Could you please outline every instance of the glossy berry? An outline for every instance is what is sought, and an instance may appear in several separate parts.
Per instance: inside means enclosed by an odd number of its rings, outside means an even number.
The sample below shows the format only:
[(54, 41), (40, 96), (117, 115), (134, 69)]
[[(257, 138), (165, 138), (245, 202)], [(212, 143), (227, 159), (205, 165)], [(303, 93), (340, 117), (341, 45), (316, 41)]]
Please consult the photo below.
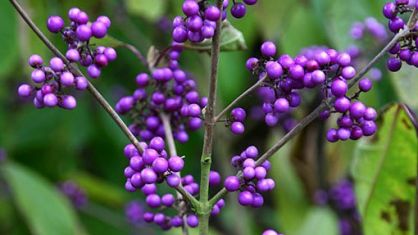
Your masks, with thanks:
[(241, 18), (245, 16), (246, 12), (246, 6), (242, 3), (235, 3), (231, 9), (231, 14), (236, 18)]
[(238, 135), (240, 135), (244, 133), (245, 129), (244, 125), (243, 124), (243, 123), (237, 121), (232, 123), (230, 128), (232, 133)]
[(63, 29), (64, 25), (64, 21), (61, 17), (57, 16), (52, 16), (48, 18), (47, 25), (48, 30), (53, 33), (57, 33), (59, 32)]
[(237, 191), (240, 187), (240, 182), (238, 178), (239, 177), (234, 176), (230, 176), (225, 179), (224, 185), (227, 191), (232, 192)]
[(276, 47), (274, 43), (270, 41), (265, 41), (261, 46), (261, 52), (263, 56), (270, 57), (274, 57), (276, 54)]

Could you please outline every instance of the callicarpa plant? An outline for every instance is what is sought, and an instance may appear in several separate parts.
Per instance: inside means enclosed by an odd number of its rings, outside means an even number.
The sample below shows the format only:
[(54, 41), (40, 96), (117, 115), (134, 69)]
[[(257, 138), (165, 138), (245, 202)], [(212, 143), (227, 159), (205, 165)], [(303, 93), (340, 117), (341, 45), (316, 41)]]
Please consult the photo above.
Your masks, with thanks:
[[(153, 56), (147, 59), (133, 46), (128, 47), (147, 69), (133, 77), (130, 95), (120, 97), (114, 106), (110, 105), (93, 84), (100, 82), (101, 72), (109, 68), (118, 57), (116, 49), (105, 45), (112, 22), (107, 16), (93, 16), (76, 7), (69, 9), (67, 17), (51, 16), (45, 21), (47, 30), (61, 38), (66, 47), (65, 53), (60, 52), (33, 22), (17, 0), (9, 0), (27, 24), (53, 53), (53, 58), (44, 58), (35, 54), (29, 57), (28, 64), (32, 68), (31, 83), (20, 84), (17, 92), (20, 97), (32, 101), (37, 109), (58, 107), (69, 110), (77, 108), (77, 101), (72, 90), (88, 91), (92, 96), (111, 117), (114, 122), (130, 141), (122, 151), (127, 165), (123, 173), (126, 179), (124, 187), (128, 192), (140, 191), (144, 194), (145, 202), (134, 201), (126, 206), (126, 214), (131, 223), (152, 223), (164, 230), (180, 228), (184, 234), (188, 234), (189, 228), (198, 228), (200, 235), (209, 235), (210, 219), (218, 216), (227, 205), (236, 202), (226, 201), (226, 194), (233, 192), (239, 205), (256, 209), (264, 206), (266, 193), (281, 188), (273, 178), (270, 158), (310, 124), (317, 119), (325, 122), (329, 119), (332, 125), (320, 138), (333, 143), (373, 136), (379, 128), (377, 124), (378, 112), (362, 102), (362, 95), (372, 90), (374, 82), (381, 78), (381, 71), (374, 66), (383, 57), (388, 54), (387, 69), (395, 73), (405, 66), (418, 67), (418, 3), (402, 0), (388, 2), (383, 6), (383, 14), (388, 20), (387, 27), (372, 18), (354, 23), (348, 35), (357, 41), (366, 37), (384, 48), (369, 59), (359, 56), (365, 48), (355, 45), (343, 51), (323, 46), (300, 48), (300, 53), (295, 56), (279, 53), (279, 45), (271, 41), (265, 41), (259, 45), (259, 51), (242, 65), (252, 79), (253, 85), (217, 113), (218, 84), (219, 74), (220, 55), (224, 48), (223, 40), (232, 28), (229, 18), (241, 19), (250, 13), (246, 11), (258, 4), (256, 0), (183, 0), (180, 14), (172, 20), (170, 44), (164, 49), (159, 50), (153, 49)], [(213, 154), (217, 136), (217, 126), (224, 126), (234, 137), (246, 133), (246, 125), (253, 120), (261, 121), (269, 127), (282, 126), (287, 133), (266, 150), (250, 144), (227, 159), (236, 173), (222, 178), (220, 170), (212, 168), (212, 161), (218, 157)], [(349, 229), (350, 221), (357, 218), (352, 182), (346, 179), (327, 191), (317, 192), (315, 200), (318, 204), (331, 203), (342, 216), (341, 234), (358, 234)], [(205, 45), (210, 61), (210, 74), (207, 88), (203, 89), (192, 74), (184, 69), (180, 60), (184, 50)], [(175, 146), (189, 142), (191, 132), (204, 129), (204, 138), (200, 162), (200, 175), (188, 175), (182, 170), (191, 161), (197, 161), (193, 156), (183, 156)], [(320, 101), (314, 110), (299, 120), (293, 115), (305, 101), (307, 92), (317, 93)], [(69, 182), (60, 185), (60, 189), (70, 197), (78, 207), (86, 202), (83, 192)], [(243, 99), (255, 93), (259, 96), (256, 119), (250, 110), (239, 106)], [(272, 229), (266, 228), (262, 235), (276, 235), (280, 233)], [(166, 186), (172, 190), (168, 193), (158, 189)], [(208, 94), (202, 94), (201, 90), (207, 90)], [(120, 117), (125, 116), (126, 124)], [(390, 40), (389, 31), (393, 34)]]

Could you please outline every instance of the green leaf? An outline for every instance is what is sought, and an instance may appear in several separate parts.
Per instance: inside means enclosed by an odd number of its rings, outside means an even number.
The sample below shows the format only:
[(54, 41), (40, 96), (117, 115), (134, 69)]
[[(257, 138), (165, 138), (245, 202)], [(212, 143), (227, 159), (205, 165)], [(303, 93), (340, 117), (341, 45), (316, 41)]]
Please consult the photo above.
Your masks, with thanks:
[[(221, 41), (221, 51), (229, 51), (246, 50), (247, 46), (243, 35), (239, 30), (235, 28), (227, 21), (225, 21), (222, 25), (222, 29), (220, 41)], [(212, 40), (207, 39), (202, 42), (197, 44), (193, 43), (187, 42), (184, 44), (185, 48), (193, 50), (202, 51), (208, 51), (210, 52), (212, 45)]]
[(7, 182), (10, 187), (16, 204), (29, 226), (32, 234), (47, 235), (69, 235), (80, 234), (77, 227), (77, 221), (75, 213), (67, 200), (51, 185), (44, 179), (32, 171), (14, 163), (9, 163), (1, 167), (0, 169), (4, 171), (4, 176)]
[(337, 220), (336, 216), (332, 210), (328, 208), (323, 208), (317, 207), (310, 210), (305, 220), (299, 225), (301, 230), (296, 234), (301, 235), (311, 234), (332, 235), (339, 234), (339, 232), (337, 224)]
[(391, 80), (396, 91), (401, 101), (408, 104), (412, 108), (416, 110), (418, 109), (418, 93), (415, 91), (418, 86), (418, 72), (415, 67), (404, 64), (402, 69), (395, 73), (391, 73)]
[(103, 38), (99, 39), (98, 39), (94, 37), (90, 40), (90, 43), (94, 45), (117, 48), (120, 47), (122, 47), (126, 45), (125, 43), (109, 35), (108, 35)]
[(168, 1), (164, 0), (125, 0), (126, 4), (126, 7), (129, 13), (142, 17), (143, 17), (150, 21), (155, 21), (157, 20), (163, 15)]
[(377, 234), (381, 235), (404, 234), (413, 234), (413, 215), (416, 190), (415, 186), (417, 174), (417, 148), (418, 146), (416, 132), (414, 126), (401, 105), (394, 105), (385, 112), (378, 123), (379, 129), (377, 135), (370, 139), (364, 140), (358, 143), (352, 168), (352, 174), (356, 182), (355, 188), (358, 201), (358, 207), (362, 217), (365, 235)]

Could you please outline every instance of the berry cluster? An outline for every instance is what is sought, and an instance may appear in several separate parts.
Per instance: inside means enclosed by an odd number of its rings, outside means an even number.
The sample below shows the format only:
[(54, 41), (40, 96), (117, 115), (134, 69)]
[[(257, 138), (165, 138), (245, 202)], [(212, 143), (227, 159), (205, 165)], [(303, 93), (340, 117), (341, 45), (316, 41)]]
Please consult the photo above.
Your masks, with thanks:
[(231, 164), (236, 168), (242, 172), (242, 177), (234, 176), (230, 176), (226, 178), (224, 182), (224, 186), (227, 191), (232, 192), (240, 191), (238, 195), (238, 201), (241, 205), (246, 206), (250, 206), (256, 208), (262, 207), (264, 203), (264, 199), (261, 193), (273, 190), (275, 186), (274, 179), (266, 178), (267, 174), (271, 167), (270, 162), (266, 160), (261, 166), (256, 166), (256, 160), (258, 156), (258, 149), (254, 146), (250, 146), (244, 151), (239, 155), (232, 157)]
[(197, 90), (196, 83), (188, 74), (179, 68), (178, 61), (181, 51), (181, 47), (175, 45), (169, 53), (169, 67), (156, 68), (151, 75), (144, 73), (137, 74), (136, 83), (138, 87), (134, 92), (132, 96), (126, 96), (121, 98), (116, 105), (115, 109), (120, 114), (126, 114), (134, 120), (134, 124), (130, 125), (130, 129), (134, 135), (139, 136), (143, 141), (148, 141), (157, 136), (164, 137), (164, 127), (161, 119), (159, 115), (163, 112), (170, 115), (170, 123), (174, 131), (174, 138), (181, 143), (187, 142), (189, 138), (188, 134), (186, 130), (194, 131), (200, 128), (203, 123), (201, 116), (202, 110), (207, 105), (207, 97), (201, 98)]
[[(183, 43), (189, 40), (190, 42), (197, 43), (201, 42), (206, 39), (211, 39), (214, 35), (216, 27), (216, 21), (220, 19), (225, 20), (227, 16), (227, 9), (229, 5), (229, 0), (224, 0), (223, 3), (222, 10), (212, 4), (211, 6), (207, 0), (200, 1), (194, 0), (185, 0), (182, 6), (182, 10), (185, 16), (184, 17), (180, 16), (175, 17), (172, 24), (173, 28), (172, 35), (174, 41), (178, 43)], [(246, 12), (246, 5), (253, 5), (257, 3), (257, 0), (243, 0), (244, 3), (238, 2), (234, 0), (231, 10), (232, 17), (241, 18), (245, 16)]]
[[(201, 42), (205, 39), (209, 39), (213, 37), (216, 27), (216, 22), (219, 18), (223, 17), (225, 20), (226, 14), (225, 12), (222, 16), (222, 11), (217, 7), (213, 5), (208, 5), (208, 1), (185, 0), (182, 6), (183, 13), (185, 14), (185, 17), (178, 16), (174, 18), (172, 25), (173, 25), (173, 29), (172, 36), (174, 41), (180, 43), (186, 42), (188, 40), (195, 43)], [(228, 0), (224, 1), (224, 7), (228, 5)]]
[(271, 229), (267, 229), (269, 230), (265, 230), (262, 234), (263, 235), (284, 235), (282, 234), (281, 234)]
[(106, 16), (100, 16), (93, 22), (89, 22), (89, 17), (87, 13), (77, 8), (71, 8), (68, 13), (68, 17), (71, 21), (70, 25), (66, 27), (63, 19), (59, 16), (50, 16), (47, 22), (47, 27), (50, 32), (55, 33), (61, 33), (62, 36), (68, 47), (66, 54), (66, 58), (71, 62), (75, 62), (79, 63), (83, 66), (87, 67), (87, 73), (92, 78), (98, 78), (101, 73), (101, 69), (107, 66), (109, 62), (115, 60), (117, 56), (116, 52), (113, 48), (100, 46), (93, 48), (90, 43), (92, 37), (100, 39), (105, 37), (112, 21)]
[(340, 219), (340, 234), (343, 235), (358, 234), (360, 231), (359, 223), (360, 225), (360, 217), (357, 210), (356, 205), (356, 200), (353, 183), (345, 178), (339, 182), (328, 190), (326, 191), (318, 191), (315, 196), (315, 200), (317, 204), (322, 205), (329, 204), (335, 210), (337, 214)]
[(388, 38), (388, 34), (385, 26), (377, 21), (374, 17), (369, 17), (364, 20), (364, 22), (355, 22), (352, 26), (350, 31), (350, 35), (353, 39), (358, 40), (366, 39), (364, 37), (369, 36), (374, 40), (380, 43), (381, 43), (385, 42)]
[[(300, 54), (294, 58), (286, 54), (281, 56), (277, 59), (273, 58), (276, 54), (276, 46), (271, 42), (264, 42), (261, 47), (262, 58), (251, 58), (247, 60), (246, 68), (261, 79), (267, 76), (264, 82), (264, 98), (263, 110), (265, 114), (265, 121), (267, 125), (274, 126), (278, 124), (281, 114), (289, 113), (294, 108), (298, 107), (301, 103), (301, 97), (297, 91), (307, 88), (309, 89), (320, 87), (323, 98), (326, 102), (335, 99), (334, 103), (329, 105), (332, 106), (331, 112), (335, 112), (342, 113), (340, 120), (337, 124), (341, 127), (337, 130), (332, 128), (327, 135), (329, 141), (334, 142), (338, 140), (357, 139), (364, 135), (367, 136), (374, 134), (376, 130), (376, 126), (374, 122), (377, 113), (372, 108), (368, 108), (363, 104), (357, 100), (361, 92), (368, 92), (372, 87), (372, 82), (368, 79), (363, 79), (359, 85), (360, 91), (350, 97), (348, 95), (348, 86), (347, 82), (356, 76), (356, 71), (352, 64), (352, 57), (347, 53), (340, 53), (333, 49), (323, 48), (319, 48), (305, 50)], [(325, 118), (329, 116), (330, 111), (328, 110), (321, 115)]]
[[(52, 16), (48, 18), (47, 25), (48, 30), (53, 33), (60, 33), (67, 45), (68, 49), (65, 55), (69, 62), (79, 63), (83, 66), (87, 67), (87, 73), (92, 78), (99, 78), (102, 68), (107, 66), (109, 62), (115, 60), (117, 56), (116, 52), (113, 48), (100, 46), (93, 48), (89, 44), (91, 37), (102, 38), (106, 35), (107, 31), (111, 23), (108, 17), (104, 16), (98, 17), (96, 21), (92, 23), (88, 22), (89, 18), (86, 13), (77, 8), (73, 8), (69, 10), (68, 16), (71, 21), (70, 26), (66, 27), (63, 19), (58, 16)], [(75, 75), (61, 59), (57, 57), (53, 57), (49, 62), (49, 66), (45, 65), (41, 56), (35, 54), (30, 57), (28, 63), (34, 69), (31, 74), (31, 79), (36, 85), (23, 84), (18, 87), (18, 94), (20, 97), (27, 98), (34, 95), (33, 103), (36, 108), (53, 107), (58, 106), (65, 109), (74, 109), (77, 104), (76, 100), (73, 96), (64, 94), (64, 88), (74, 87), (78, 90), (84, 90), (88, 88), (89, 84), (85, 77)]]
[(84, 190), (77, 185), (77, 184), (71, 181), (68, 181), (64, 182), (59, 185), (59, 189), (70, 201), (76, 208), (80, 208), (86, 205), (88, 201), (87, 196)]
[(74, 87), (78, 90), (85, 90), (89, 86), (86, 77), (76, 76), (69, 70), (61, 59), (57, 57), (53, 57), (50, 61), (48, 66), (44, 65), (43, 59), (38, 55), (32, 55), (29, 59), (29, 65), (34, 68), (31, 75), (31, 78), (34, 83), (40, 85), (21, 84), (18, 88), (18, 95), (23, 98), (28, 98), (34, 96), (33, 101), (35, 108), (54, 107), (59, 107), (70, 110), (75, 108), (77, 104), (76, 100), (73, 96), (64, 94), (64, 88), (70, 87)]
[[(154, 223), (166, 230), (175, 227), (180, 227), (184, 225), (184, 218), (186, 218), (186, 222), (189, 227), (197, 227), (199, 222), (197, 216), (192, 212), (184, 199), (180, 197), (176, 198), (175, 195), (168, 193), (161, 196), (157, 194), (157, 185), (166, 182), (169, 187), (176, 188), (182, 185), (187, 192), (195, 197), (199, 192), (199, 186), (190, 174), (180, 178), (179, 173), (184, 168), (184, 160), (180, 157), (176, 156), (168, 157), (165, 147), (165, 141), (160, 137), (155, 137), (147, 144), (143, 142), (140, 143), (144, 150), (142, 154), (138, 152), (134, 146), (130, 144), (125, 147), (124, 154), (130, 161), (129, 166), (125, 168), (124, 174), (127, 179), (125, 186), (126, 190), (132, 192), (140, 188), (142, 192), (146, 197), (146, 203), (150, 208), (158, 210), (158, 213), (148, 212), (143, 213), (143, 220), (148, 223)], [(212, 215), (218, 215), (225, 202), (221, 200), (217, 202), (212, 211)], [(219, 173), (215, 172), (211, 172), (211, 185), (218, 185), (220, 181)], [(179, 214), (173, 217), (163, 213), (161, 209), (168, 209), (170, 208), (176, 210)]]
[[(418, 32), (418, 23), (415, 18), (415, 23), (414, 27), (410, 29), (413, 34), (409, 37), (405, 37), (403, 38), (393, 46), (389, 52), (392, 56), (388, 59), (387, 63), (387, 67), (390, 71), (395, 72), (400, 70), (402, 66), (402, 61), (408, 64), (413, 66), (418, 67), (418, 50), (417, 52), (418, 38), (416, 32)], [(390, 31), (397, 33), (401, 30), (408, 26), (405, 22), (401, 15), (407, 14), (408, 16), (412, 12), (418, 10), (418, 1), (414, 4), (410, 4), (410, 0), (397, 0), (395, 1), (386, 3), (383, 9), (383, 13), (385, 17), (389, 20), (388, 26)]]

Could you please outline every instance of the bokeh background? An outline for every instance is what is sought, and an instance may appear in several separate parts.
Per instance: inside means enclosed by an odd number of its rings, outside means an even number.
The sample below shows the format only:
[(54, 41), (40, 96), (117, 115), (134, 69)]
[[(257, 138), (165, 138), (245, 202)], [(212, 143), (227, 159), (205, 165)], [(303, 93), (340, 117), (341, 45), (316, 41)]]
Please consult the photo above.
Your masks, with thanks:
[[(122, 151), (128, 140), (87, 92), (77, 94), (78, 106), (73, 112), (56, 109), (39, 110), (17, 98), (16, 89), (19, 84), (30, 80), (30, 68), (26, 64), (27, 58), (35, 53), (47, 58), (52, 55), (47, 49), (20, 19), (8, 1), (0, 1), (0, 151), (0, 234), (119, 234), (163, 234), (158, 228), (141, 223), (133, 225), (126, 220), (124, 208), (132, 200), (143, 201), (141, 193), (125, 193), (123, 170), (127, 163)], [(418, 72), (406, 65), (400, 73), (388, 74), (382, 59), (377, 66), (382, 71), (382, 77), (374, 82), (375, 89), (360, 99), (379, 110), (389, 110), (377, 139), (332, 144), (326, 143), (324, 131), (335, 122), (314, 122), (274, 157), (272, 175), (277, 181), (277, 188), (266, 196), (266, 206), (261, 209), (249, 209), (238, 206), (234, 194), (228, 197), (227, 205), (219, 218), (212, 220), (213, 234), (260, 234), (264, 228), (270, 227), (289, 235), (298, 234), (339, 235), (344, 218), (355, 229), (350, 234), (358, 234), (357, 218), (353, 219), (322, 199), (328, 189), (343, 181), (375, 175), (379, 186), (373, 185), (380, 194), (394, 195), (393, 198), (380, 198), (372, 193), (372, 203), (377, 198), (374, 216), (360, 219), (364, 228), (371, 225), (411, 235), (414, 222), (414, 208), (417, 142), (414, 128), (404, 106), (389, 106), (402, 101), (413, 110), (418, 110)], [(361, 50), (365, 62), (383, 46), (370, 38), (357, 42), (349, 34), (353, 22), (363, 22), (368, 16), (386, 24), (380, 12), (385, 0), (260, 0), (258, 5), (248, 8), (247, 16), (241, 20), (230, 19), (231, 23), (243, 33), (248, 50), (223, 53), (221, 57), (218, 109), (227, 104), (254, 82), (245, 68), (245, 61), (251, 55), (258, 54), (259, 45), (266, 39), (275, 41), (282, 52), (294, 56), (304, 47), (322, 44), (342, 51), (356, 44)], [(182, 0), (21, 0), (20, 2), (37, 24), (62, 51), (65, 45), (58, 36), (47, 33), (45, 23), (48, 15), (65, 15), (70, 7), (77, 6), (93, 16), (106, 15), (112, 19), (111, 36), (134, 45), (145, 55), (151, 46), (162, 49), (170, 43), (170, 20), (180, 12)], [(249, 120), (245, 136), (236, 137), (220, 124), (215, 145), (214, 167), (224, 176), (231, 174), (229, 159), (249, 145), (255, 145), (264, 151), (285, 133), (282, 127), (269, 128), (260, 120)], [(118, 60), (105, 69), (101, 78), (94, 83), (112, 105), (123, 95), (133, 91), (135, 75), (146, 70), (131, 52), (124, 48), (117, 48)], [(205, 95), (209, 70), (209, 58), (207, 54), (187, 50), (181, 60), (182, 66), (195, 75), (199, 83), (199, 90)], [(202, 131), (192, 134), (189, 143), (182, 145), (178, 144), (178, 152), (187, 157), (186, 172), (199, 178), (199, 161), (203, 135)], [(57, 185), (68, 180), (77, 183), (86, 193), (89, 202), (80, 208), (74, 207), (57, 189)], [(292, 115), (298, 121), (318, 104), (315, 93), (305, 95), (304, 105)], [(239, 104), (249, 110), (261, 104), (254, 94)], [(357, 195), (363, 196), (368, 184), (362, 188), (356, 188)], [(382, 158), (384, 168), (373, 169)], [(390, 204), (385, 201), (399, 199), (401, 204)], [(409, 180), (398, 179), (401, 170)], [(390, 219), (379, 212), (384, 207)], [(355, 167), (358, 161), (369, 168)], [(164, 234), (180, 234), (173, 230)], [(398, 233), (368, 233), (373, 234), (402, 234)], [(396, 128), (385, 128), (394, 123)], [(401, 119), (406, 125), (397, 124)], [(388, 183), (387, 178), (395, 178)], [(400, 228), (402, 221), (406, 227)], [(399, 212), (399, 208), (407, 210)]]

